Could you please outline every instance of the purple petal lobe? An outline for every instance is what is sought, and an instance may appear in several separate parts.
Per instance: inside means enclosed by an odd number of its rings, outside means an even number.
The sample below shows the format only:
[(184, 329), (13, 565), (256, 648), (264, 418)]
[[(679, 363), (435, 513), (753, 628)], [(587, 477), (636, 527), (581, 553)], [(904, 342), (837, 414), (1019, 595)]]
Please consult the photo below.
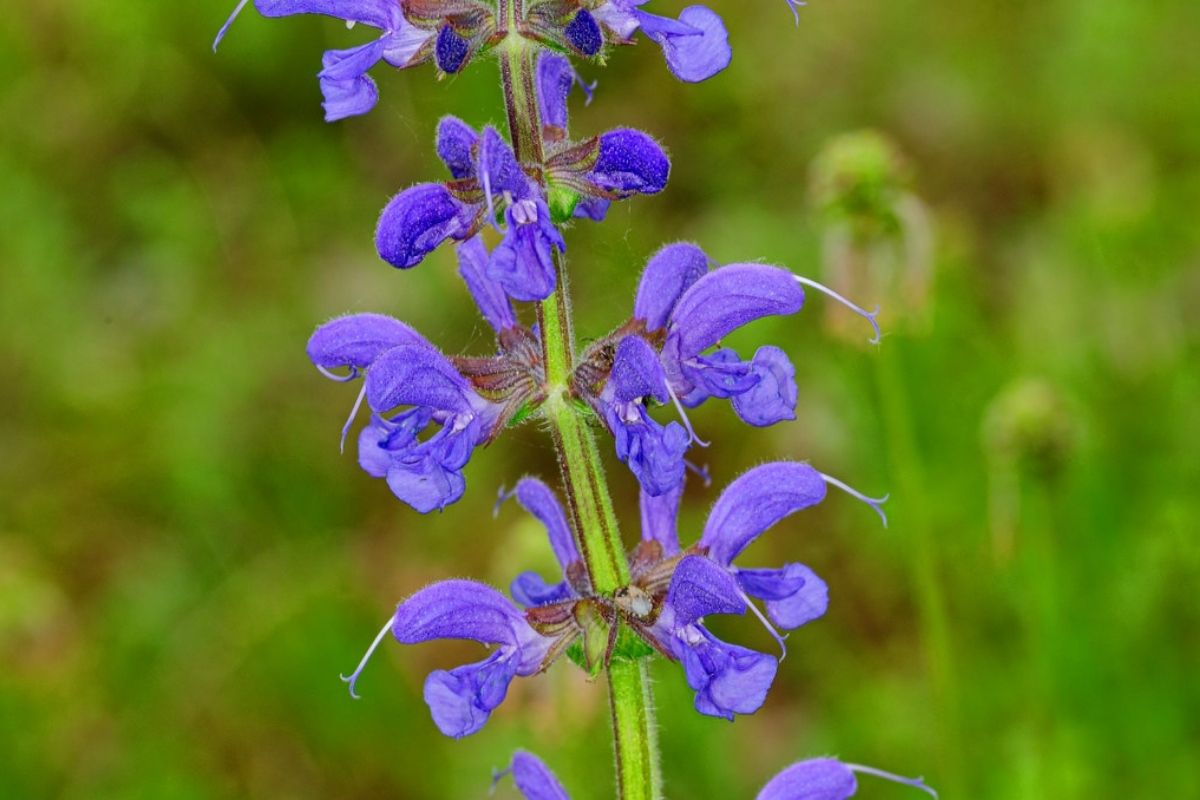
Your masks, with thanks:
[(696, 405), (709, 397), (730, 398), (751, 390), (762, 378), (754, 372), (751, 363), (742, 361), (735, 350), (723, 348), (706, 355), (694, 357), (680, 369), (680, 373), (692, 386), (682, 401), (690, 406)]
[(530, 193), (530, 180), (521, 168), (511, 147), (495, 129), (489, 126), (484, 129), (480, 149), (478, 170), (481, 175), (481, 182), (486, 175), (486, 188), (494, 195), (500, 195), (507, 191), (517, 198), (523, 198)]
[(673, 421), (664, 426), (652, 419), (640, 404), (628, 404), (631, 417), (611, 406), (606, 413), (606, 421), (614, 435), (617, 457), (629, 466), (645, 492), (655, 497), (670, 491), (683, 483), (685, 472), (684, 455), (690, 441), (685, 429)]
[(397, 4), (392, 0), (255, 0), (254, 4), (257, 11), (265, 17), (279, 17), (305, 13), (325, 15), (353, 22), (363, 23), (381, 29), (389, 29), (397, 25)]
[(641, 539), (648, 541), (655, 541), (660, 544), (664, 556), (671, 557), (680, 551), (677, 530), (677, 516), (684, 487), (682, 480), (677, 486), (657, 496), (650, 495), (644, 489), (640, 491)]
[(575, 207), (574, 216), (578, 218), (586, 218), (595, 221), (603, 221), (612, 202), (604, 198), (589, 198), (585, 197)]
[(709, 548), (710, 556), (720, 564), (727, 565), (758, 536), (774, 524), (792, 513), (819, 503), (825, 497), (826, 487), (820, 473), (807, 464), (792, 462), (774, 462), (749, 470), (732, 482), (721, 494), (709, 515), (699, 544)]
[(436, 150), (439, 157), (445, 163), (453, 178), (458, 179), (473, 177), (475, 173), (475, 168), (472, 149), (478, 143), (479, 137), (475, 130), (455, 116), (444, 116), (439, 123), (436, 136)]
[[(426, 514), (457, 502), (465, 492), (465, 479), (461, 473), (462, 463), (456, 466), (443, 463), (438, 452), (426, 450), (406, 458), (403, 454), (394, 455), (386, 476), (387, 483), (394, 495), (420, 513)], [(466, 444), (467, 440), (460, 436), (455, 439), (455, 444)]]
[(743, 614), (746, 610), (746, 603), (741, 597), (736, 579), (724, 568), (704, 556), (688, 556), (680, 561), (672, 577), (666, 601), (675, 612), (675, 624), (679, 627), (687, 626), (710, 614)]
[(516, 661), (502, 652), (497, 652), (484, 661), (459, 667), (449, 671), (435, 671), (426, 678), (424, 697), (436, 725), (443, 734), (455, 738), (461, 738), (475, 733), (483, 727), (493, 710), (503, 701), (510, 683), (516, 673)]
[(401, 405), (427, 406), (434, 409), (455, 413), (469, 413), (473, 410), (469, 399), (473, 394), (466, 381), (442, 354), (428, 347), (401, 346), (390, 349), (379, 357), (368, 372), (366, 383), (368, 404), (376, 411), (383, 412)]
[(366, 73), (382, 58), (384, 47), (383, 39), (350, 49), (326, 51), (323, 56), (323, 70), (317, 75), (322, 93), (326, 121), (331, 122), (351, 116), (363, 114), (373, 108), (379, 98), (376, 84)]
[(565, 242), (551, 219), (549, 208), (541, 198), (535, 200), (519, 200), (506, 210), (507, 231), (501, 243), (493, 250), (487, 269), (488, 277), (500, 284), (512, 299), (525, 302), (541, 301), (554, 291), (557, 281), (552, 250), (565, 251)]
[(723, 70), (729, 65), (732, 55), (726, 30), (722, 20), (716, 13), (703, 6), (691, 6), (681, 12), (678, 23), (641, 12), (636, 13), (644, 33), (661, 46), (670, 71), (678, 78), (686, 82), (699, 82), (711, 77)]
[(449, 25), (445, 25), (439, 30), (434, 49), (435, 62), (442, 71), (451, 74), (458, 72), (462, 67), (469, 54), (470, 46), (469, 41), (460, 35)]
[(777, 347), (764, 346), (757, 351), (751, 363), (751, 373), (758, 378), (752, 387), (732, 397), (732, 404), (737, 414), (750, 425), (765, 427), (781, 421), (795, 419), (795, 409), (797, 398), (797, 389), (794, 378), (794, 368), (785, 353)]
[(839, 761), (829, 758), (818, 758), (799, 762), (783, 770), (770, 780), (757, 795), (756, 800), (846, 800), (855, 794), (857, 785), (854, 773)]
[(385, 315), (370, 313), (361, 313), (336, 318), (318, 327), (309, 339), (306, 349), (307, 355), (315, 365), (328, 369), (338, 367), (352, 367), (361, 369), (370, 366), (385, 350), (401, 345), (433, 347), (428, 341), (405, 323)]
[(575, 73), (567, 58), (543, 50), (537, 65), (537, 87), (540, 111), (543, 125), (554, 127), (565, 131), (568, 125), (568, 109), (567, 100), (571, 89), (575, 81)]
[(708, 258), (700, 248), (690, 243), (676, 243), (664, 246), (649, 259), (641, 277), (634, 307), (634, 317), (646, 322), (648, 331), (665, 328), (676, 303), (684, 292), (701, 277), (708, 272)]
[(515, 784), (526, 800), (571, 800), (564, 788), (554, 775), (542, 761), (532, 754), (524, 751), (517, 751), (514, 755), (510, 768)]
[(628, 196), (636, 193), (649, 194), (657, 193), (665, 187), (670, 172), (670, 163), (665, 153), (655, 140), (643, 132), (631, 129), (616, 129), (600, 136), (598, 159), (589, 176), (594, 183), (602, 189), (616, 193), (620, 196)]
[(794, 629), (821, 617), (827, 612), (829, 600), (827, 584), (806, 565), (792, 563), (779, 570), (753, 569), (741, 569), (737, 570), (737, 580), (746, 593), (766, 601), (768, 615), (775, 624), (786, 629)]
[(467, 580), (447, 580), (436, 583), (417, 592), (398, 606), (393, 622), (393, 635), (401, 644), (412, 644), (443, 638), (472, 640), (484, 643), (517, 646), (528, 629), (523, 614), (497, 590), (484, 584)]
[(618, 343), (609, 380), (616, 400), (622, 404), (648, 396), (666, 404), (669, 398), (665, 374), (659, 362), (657, 353), (641, 336), (631, 335), (625, 337)]
[(735, 714), (752, 714), (761, 707), (777, 671), (777, 660), (771, 656), (723, 642), (701, 627), (694, 626), (690, 629), (698, 635), (698, 641), (691, 643), (676, 638), (676, 651), (684, 667), (689, 686), (695, 691), (695, 707), (700, 713), (732, 720)]
[(764, 316), (791, 314), (799, 311), (803, 304), (804, 293), (790, 272), (779, 268), (758, 264), (733, 264), (708, 273), (695, 282), (679, 299), (671, 315), (672, 339), (681, 359), (688, 359), (717, 343), (721, 338), (745, 324)]
[(373, 415), (369, 424), (362, 429), (359, 438), (359, 464), (371, 477), (384, 478), (392, 466), (394, 453), (410, 450), (417, 441), (417, 437), (430, 423), (432, 416), (432, 410), (423, 407), (410, 409), (391, 418), (386, 424), (378, 417)]
[(376, 232), (377, 251), (382, 259), (397, 268), (413, 267), (448, 238), (465, 232), (469, 224), (463, 220), (465, 209), (442, 184), (418, 184), (397, 194), (384, 209), (379, 220)]
[(603, 37), (598, 24), (593, 16), (585, 9), (581, 9), (562, 31), (568, 42), (583, 55), (588, 56), (595, 55), (600, 49), (603, 43)]
[(534, 478), (526, 477), (519, 481), (514, 492), (516, 499), (524, 509), (536, 518), (545, 526), (553, 552), (564, 571), (572, 563), (581, 559), (562, 506), (552, 490), (543, 482)]
[(564, 581), (554, 584), (548, 584), (535, 572), (524, 572), (516, 577), (510, 585), (510, 594), (516, 602), (526, 607), (533, 607), (562, 601), (570, 599), (573, 595), (568, 583)]
[(503, 288), (487, 275), (487, 267), (490, 257), (481, 237), (477, 235), (459, 245), (456, 250), (459, 264), (459, 272), (485, 320), (497, 332), (513, 327), (517, 322), (513, 308)]

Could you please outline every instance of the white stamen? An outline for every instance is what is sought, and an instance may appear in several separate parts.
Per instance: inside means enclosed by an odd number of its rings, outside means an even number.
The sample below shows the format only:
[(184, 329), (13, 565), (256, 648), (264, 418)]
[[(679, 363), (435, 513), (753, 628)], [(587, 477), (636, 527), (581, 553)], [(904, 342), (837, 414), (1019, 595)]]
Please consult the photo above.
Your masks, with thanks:
[(880, 506), (888, 500), (891, 495), (885, 495), (879, 498), (872, 498), (856, 490), (839, 480), (823, 473), (817, 472), (827, 484), (832, 485), (870, 506), (879, 516), (885, 528), (888, 526), (887, 516)]
[(870, 775), (919, 789), (927, 793), (933, 797), (938, 798), (937, 792), (931, 787), (925, 784), (922, 777), (912, 778), (907, 778), (875, 768), (856, 764), (844, 763), (844, 766), (853, 772)]
[(343, 427), (339, 447), (339, 452), (344, 454), (344, 445), (349, 431), (365, 397), (366, 385), (365, 380), (353, 407)]
[(355, 20), (346, 20), (346, 26), (347, 30), (353, 30), (357, 23)]
[(337, 382), (348, 382), (356, 378), (359, 374), (358, 367), (351, 366), (347, 375), (339, 375), (320, 365), (315, 365), (319, 372), (328, 378)]
[(212, 47), (213, 52), (216, 52), (219, 44), (225, 35), (230, 26), (238, 16), (249, 0), (241, 0), (234, 10), (220, 29), (213, 42)]
[(355, 699), (360, 699), (355, 690), (355, 684), (369, 660), (383, 639), (390, 630), (392, 626), (392, 619), (389, 618), (372, 643), (362, 658), (354, 671), (350, 676), (338, 675), (342, 681), (348, 683), (350, 695)]
[(538, 210), (535, 201), (527, 199), (514, 202), (508, 201), (512, 204), (513, 214), (513, 220), (520, 225), (534, 224), (537, 220)]
[(500, 230), (495, 217), (495, 213), (490, 185), (490, 178), (487, 161), (487, 150), (485, 144), (481, 141), (479, 146), (480, 150), (480, 167), (481, 179), (485, 194), (488, 214), (488, 222), (496, 231)]
[(881, 330), (876, 319), (881, 310), (878, 306), (873, 312), (869, 312), (823, 284), (801, 276), (792, 275), (801, 284), (816, 289), (844, 305), (852, 311), (868, 320), (874, 330), (875, 336), (870, 340), (870, 344), (879, 344), (881, 337)]
[(668, 382), (667, 387), (668, 393), (674, 405), (678, 412), (682, 422), (689, 435), (691, 441), (702, 447), (708, 447), (711, 443), (700, 439), (695, 432), (690, 422), (690, 420), (682, 404)]
[(786, 636), (779, 633), (765, 616), (745, 593), (739, 588), (738, 593), (750, 609), (780, 646), (781, 650), (781, 655), (778, 661), (782, 662), (786, 657), (787, 652), (785, 642)]

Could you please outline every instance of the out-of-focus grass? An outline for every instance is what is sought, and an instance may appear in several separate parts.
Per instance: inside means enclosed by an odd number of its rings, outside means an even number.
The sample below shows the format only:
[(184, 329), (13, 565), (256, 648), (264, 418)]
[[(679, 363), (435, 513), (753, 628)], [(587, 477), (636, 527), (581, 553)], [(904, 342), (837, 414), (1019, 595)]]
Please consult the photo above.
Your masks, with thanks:
[[(808, 203), (808, 166), (830, 137), (870, 126), (903, 152), (935, 233), (924, 323), (896, 323), (877, 351), (829, 330), (820, 298), (798, 317), (764, 322), (735, 338), (739, 348), (777, 341), (795, 357), (801, 390), (798, 422), (750, 432), (722, 405), (697, 411), (715, 486), (689, 488), (683, 536), (694, 536), (716, 491), (747, 466), (775, 457), (807, 458), (867, 491), (894, 491), (890, 528), (841, 495), (778, 527), (749, 555), (765, 564), (802, 559), (829, 579), (834, 600), (827, 618), (795, 634), (766, 709), (733, 725), (696, 716), (678, 668), (655, 667), (668, 793), (673, 798), (745, 798), (781, 766), (823, 752), (927, 777), (950, 796), (1000, 799), (1200, 796), (1200, 499), (1196, 306), (1200, 303), (1200, 6), (1187, 0), (1119, 4), (1064, 0), (1004, 4), (849, 0), (809, 4), (796, 31), (782, 2), (724, 8), (736, 57), (729, 71), (700, 87), (673, 83), (650, 44), (614, 53), (591, 107), (573, 107), (573, 129), (586, 135), (617, 124), (644, 127), (669, 145), (676, 165), (666, 194), (618, 206), (605, 226), (576, 226), (568, 236), (580, 335), (597, 335), (618, 322), (645, 257), (662, 241), (696, 239), (719, 261), (763, 259), (821, 276), (825, 231)], [(350, 701), (336, 675), (350, 668), (397, 600), (433, 579), (466, 575), (503, 584), (520, 568), (552, 565), (538, 528), (511, 506), (491, 518), (493, 491), (525, 471), (554, 477), (546, 436), (529, 425), (473, 459), (468, 497), (442, 514), (419, 518), (337, 453), (337, 433), (353, 392), (319, 379), (302, 355), (313, 324), (352, 309), (401, 315), (451, 352), (490, 346), (444, 251), (405, 275), (381, 265), (371, 247), (372, 220), (394, 190), (441, 174), (429, 149), (435, 118), (449, 111), (474, 124), (502, 121), (490, 63), (438, 85), (429, 70), (380, 75), (382, 104), (370, 117), (324, 126), (314, 77), (321, 51), (365, 36), (315, 18), (268, 22), (246, 13), (215, 57), (207, 45), (227, 10), (222, 5), (58, 0), (0, 17), (0, 358), (0, 754), (0, 796), (69, 798), (484, 797), (490, 774), (518, 745), (540, 752), (581, 799), (611, 796), (604, 693), (565, 663), (537, 680), (520, 681), (482, 734), (458, 743), (437, 736), (419, 696), (426, 672), (474, 656), (472, 646), (384, 647)], [(614, 468), (613, 485), (631, 536), (636, 517), (632, 479)], [(771, 645), (749, 622), (720, 620), (718, 631), (755, 647)], [(863, 795), (900, 798), (903, 790), (875, 783)]]

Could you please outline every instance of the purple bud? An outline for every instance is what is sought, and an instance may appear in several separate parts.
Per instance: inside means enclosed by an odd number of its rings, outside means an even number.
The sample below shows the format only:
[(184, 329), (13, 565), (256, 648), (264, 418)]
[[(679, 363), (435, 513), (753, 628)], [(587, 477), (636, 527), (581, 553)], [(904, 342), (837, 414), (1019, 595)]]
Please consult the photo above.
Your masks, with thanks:
[(467, 210), (442, 184), (418, 184), (399, 193), (390, 201), (381, 214), (376, 231), (376, 245), (379, 256), (396, 268), (410, 268), (421, 262), (425, 256), (448, 238), (462, 233), (470, 226), (463, 218)]
[(468, 40), (461, 36), (449, 25), (445, 25), (439, 31), (435, 46), (435, 61), (439, 69), (446, 73), (453, 74), (460, 70), (467, 58), (470, 48)]
[(537, 88), (539, 99), (539, 107), (544, 125), (566, 130), (568, 122), (567, 98), (575, 81), (575, 73), (569, 61), (564, 57), (544, 51), (539, 57), (537, 68)]
[(564, 29), (563, 33), (570, 44), (578, 50), (582, 55), (593, 56), (598, 52), (603, 44), (603, 36), (599, 26), (594, 17), (585, 9), (581, 9)]
[(631, 129), (617, 129), (603, 134), (600, 138), (598, 158), (589, 176), (596, 186), (624, 197), (635, 193), (652, 194), (659, 192), (665, 187), (670, 171), (670, 162), (665, 153), (653, 138), (643, 132)]
[(436, 138), (436, 146), (437, 154), (446, 165), (454, 179), (462, 179), (474, 176), (475, 172), (472, 150), (479, 138), (475, 130), (455, 116), (446, 116), (441, 119), (438, 126)]

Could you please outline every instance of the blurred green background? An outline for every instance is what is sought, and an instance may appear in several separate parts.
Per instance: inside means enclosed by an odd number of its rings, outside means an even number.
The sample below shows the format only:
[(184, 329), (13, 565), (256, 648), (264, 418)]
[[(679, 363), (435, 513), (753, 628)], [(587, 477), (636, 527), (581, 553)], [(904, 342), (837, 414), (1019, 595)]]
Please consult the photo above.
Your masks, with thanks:
[[(831, 583), (831, 613), (795, 634), (765, 709), (732, 725), (697, 715), (678, 666), (655, 666), (666, 785), (670, 798), (747, 798), (784, 764), (819, 753), (926, 777), (950, 798), (1200, 797), (1200, 340), (1200, 4), (1193, 2), (821, 0), (803, 9), (798, 30), (782, 0), (722, 6), (736, 54), (731, 69), (699, 87), (675, 83), (650, 43), (615, 53), (608, 68), (581, 67), (600, 83), (594, 103), (572, 107), (577, 136), (624, 124), (648, 129), (671, 148), (675, 171), (664, 195), (619, 205), (605, 225), (578, 224), (567, 235), (580, 336), (600, 335), (624, 317), (643, 260), (664, 241), (696, 239), (719, 261), (767, 259), (884, 304), (888, 336), (872, 349), (862, 322), (814, 295), (802, 315), (755, 324), (732, 344), (781, 343), (796, 360), (800, 418), (764, 431), (741, 427), (725, 403), (695, 412), (714, 486), (690, 485), (682, 527), (689, 542), (719, 488), (755, 462), (801, 457), (869, 492), (892, 491), (890, 528), (842, 495), (773, 529), (746, 561), (804, 560)], [(246, 12), (216, 56), (208, 48), (228, 4), (48, 0), (0, 16), (0, 536), (0, 796), (8, 798), (477, 798), (518, 745), (540, 753), (581, 800), (612, 797), (604, 689), (564, 662), (539, 679), (518, 681), (483, 733), (461, 742), (439, 737), (420, 698), (426, 672), (477, 657), (474, 645), (384, 646), (350, 700), (337, 674), (351, 669), (397, 600), (434, 579), (465, 575), (501, 584), (530, 564), (553, 568), (539, 528), (510, 504), (492, 518), (494, 492), (526, 472), (556, 477), (547, 436), (528, 425), (474, 457), (465, 500), (430, 518), (411, 513), (336, 448), (353, 390), (321, 379), (302, 351), (314, 323), (351, 310), (402, 316), (451, 353), (491, 347), (444, 249), (407, 274), (383, 266), (372, 249), (374, 217), (397, 188), (442, 176), (429, 148), (436, 118), (449, 111), (474, 124), (503, 122), (492, 62), (439, 84), (430, 68), (378, 75), (383, 102), (369, 117), (324, 125), (315, 77), (322, 49), (364, 41), (368, 33), (315, 17), (268, 21)], [(633, 479), (614, 468), (612, 485), (630, 538), (637, 520)], [(767, 650), (771, 641), (750, 619), (716, 624), (724, 637)], [(862, 797), (909, 798), (912, 791), (873, 781)]]

